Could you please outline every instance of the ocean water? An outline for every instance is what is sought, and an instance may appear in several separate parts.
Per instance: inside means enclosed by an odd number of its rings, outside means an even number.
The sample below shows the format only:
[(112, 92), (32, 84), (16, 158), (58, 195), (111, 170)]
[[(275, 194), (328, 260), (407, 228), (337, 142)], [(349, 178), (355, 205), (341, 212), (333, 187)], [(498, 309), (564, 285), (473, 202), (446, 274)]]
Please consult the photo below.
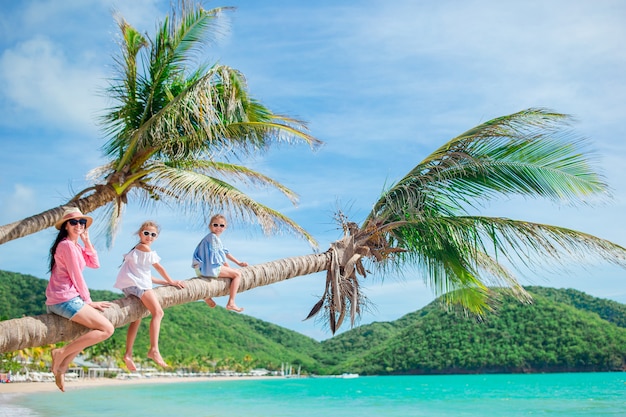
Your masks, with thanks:
[(352, 379), (330, 378), (309, 378), (248, 380), (241, 378), (225, 381), (216, 381), (98, 387), (70, 390), (66, 393), (54, 392), (0, 397), (0, 416), (77, 417), (101, 416), (158, 417), (281, 417), (285, 416), (310, 417), (381, 417), (408, 416), (467, 417), (482, 416), (497, 417), (520, 416), (626, 416), (626, 373), (571, 373), (567, 374), (527, 374), (359, 377)]

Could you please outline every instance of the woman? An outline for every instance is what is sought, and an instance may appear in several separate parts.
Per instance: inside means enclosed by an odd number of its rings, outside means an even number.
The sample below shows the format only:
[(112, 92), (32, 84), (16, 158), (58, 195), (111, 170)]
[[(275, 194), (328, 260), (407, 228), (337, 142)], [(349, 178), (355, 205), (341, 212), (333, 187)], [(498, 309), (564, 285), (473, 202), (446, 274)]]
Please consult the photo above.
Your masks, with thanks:
[[(89, 291), (81, 271), (86, 267), (99, 268), (98, 256), (89, 238), (88, 229), (93, 220), (90, 216), (84, 216), (78, 208), (72, 207), (65, 210), (62, 217), (54, 224), (59, 231), (57, 237), (50, 250), (50, 280), (46, 290), (46, 304), (48, 313), (53, 313), (89, 328), (89, 332), (80, 336), (68, 344), (52, 351), (52, 372), (55, 377), (55, 382), (60, 390), (64, 392), (64, 375), (73, 359), (84, 349), (108, 338), (113, 334), (114, 330), (113, 324), (99, 312), (110, 306), (110, 302), (92, 302)], [(84, 247), (78, 243), (81, 239)]]

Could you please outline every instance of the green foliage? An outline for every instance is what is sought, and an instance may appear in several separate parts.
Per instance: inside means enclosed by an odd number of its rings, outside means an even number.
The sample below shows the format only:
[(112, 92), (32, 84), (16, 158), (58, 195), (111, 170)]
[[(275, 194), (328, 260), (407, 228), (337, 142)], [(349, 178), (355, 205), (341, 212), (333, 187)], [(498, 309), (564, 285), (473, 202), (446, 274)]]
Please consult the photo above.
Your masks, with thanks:
[(610, 300), (596, 298), (577, 290), (571, 289), (559, 289), (535, 286), (527, 287), (533, 294), (541, 295), (556, 301), (570, 305), (578, 309), (598, 314), (599, 317), (617, 325), (617, 326), (626, 328), (626, 305)]
[(45, 302), (46, 298), (45, 293), (47, 281), (32, 276), (0, 270), (0, 320), (3, 320), (25, 316), (32, 316), (46, 313)]
[[(405, 325), (390, 338), (360, 355), (353, 355), (334, 367), (336, 371), (347, 370), (367, 374), (460, 373), (513, 372), (611, 371), (624, 369), (626, 364), (626, 329), (602, 319), (597, 314), (573, 307), (572, 299), (568, 298), (569, 303), (560, 302), (531, 291), (534, 301), (529, 306), (504, 295), (496, 313), (488, 315), (481, 321), (458, 312), (436, 308), (438, 300), (429, 306), (429, 312), (424, 315), (413, 313), (405, 317)], [(596, 308), (613, 303), (596, 299)], [(573, 299), (580, 303), (589, 296), (585, 296)], [(337, 337), (353, 337), (350, 331)], [(554, 290), (558, 298), (564, 297), (560, 291)]]
[(469, 312), (487, 314), (493, 301), (488, 287), (503, 286), (511, 288), (521, 301), (528, 297), (515, 275), (530, 265), (537, 267), (541, 264), (564, 265), (590, 258), (601, 259), (626, 267), (626, 248), (583, 232), (551, 225), (474, 214), (483, 206), (497, 199), (521, 196), (527, 199), (549, 199), (559, 204), (570, 203), (577, 204), (607, 195), (608, 187), (597, 168), (587, 140), (577, 137), (571, 129), (572, 117), (541, 108), (532, 108), (487, 121), (450, 140), (419, 163), (404, 177), (383, 192), (355, 236), (369, 239), (367, 252), (379, 268), (389, 270), (416, 268), (434, 291), (450, 304), (464, 306)]
[[(318, 342), (297, 333), (245, 315), (237, 315), (221, 307), (211, 309), (203, 301), (169, 308), (162, 322), (160, 341), (160, 350), (165, 359), (180, 358), (183, 363), (193, 363), (195, 358), (200, 363), (204, 357), (205, 365), (229, 358), (239, 363), (246, 362), (250, 368), (261, 367), (274, 370), (280, 369), (282, 361), (298, 365), (309, 371), (316, 370), (316, 361), (309, 354), (319, 349)], [(143, 319), (135, 346), (135, 355), (144, 358), (149, 346), (149, 327), (150, 317)], [(121, 344), (125, 343), (125, 328), (116, 331), (116, 336), (122, 336)]]
[[(221, 307), (210, 309), (203, 301), (167, 308), (161, 327), (160, 347), (162, 355), (173, 368), (183, 368), (193, 371), (246, 370), (262, 367), (277, 371), (284, 362), (301, 368), (303, 373), (320, 374), (335, 374), (345, 372), (369, 374), (601, 371), (626, 370), (626, 306), (613, 301), (599, 299), (575, 290), (527, 287), (534, 300), (532, 304), (524, 304), (509, 296), (503, 295), (496, 312), (478, 320), (459, 311), (445, 309), (440, 299), (393, 322), (377, 322), (361, 326), (322, 342), (247, 315), (234, 314)], [(0, 270), (0, 313), (3, 319), (42, 314), (45, 310), (45, 290), (47, 280)], [(121, 367), (127, 331), (125, 327), (117, 330), (111, 338), (88, 349), (87, 356), (97, 359), (114, 358)], [(136, 363), (151, 367), (152, 363), (146, 357), (149, 344), (149, 316), (142, 321), (135, 345), (134, 356)], [(91, 290), (94, 300), (112, 300), (122, 296), (111, 291)], [(0, 356), (9, 363), (11, 354)]]
[[(243, 370), (259, 367), (275, 370), (280, 369), (283, 362), (302, 367), (305, 372), (318, 372), (318, 361), (314, 357), (320, 357), (320, 344), (315, 340), (297, 333), (249, 316), (232, 313), (222, 307), (210, 308), (202, 301), (168, 308), (161, 325), (160, 350), (165, 359), (173, 365), (181, 365), (197, 370), (214, 370), (221, 367), (231, 369), (238, 367)], [(48, 281), (28, 275), (0, 271), (0, 319), (6, 319), (45, 314), (45, 292)], [(111, 338), (86, 350), (87, 356), (99, 359), (113, 357), (121, 366), (125, 346), (127, 326), (115, 330)], [(143, 319), (135, 344), (135, 362), (150, 366), (154, 366), (146, 357), (149, 345), (149, 317)], [(90, 290), (93, 300), (111, 300), (122, 298), (122, 294), (104, 290)]]
[(157, 23), (157, 29), (153, 34), (143, 33), (132, 26), (119, 14), (116, 18), (121, 35), (120, 52), (114, 59), (116, 75), (111, 78), (107, 92), (112, 104), (102, 116), (101, 122), (107, 140), (103, 148), (107, 163), (92, 170), (90, 176), (96, 179), (99, 184), (80, 193), (77, 197), (92, 191), (104, 200), (98, 205), (105, 205), (111, 220), (105, 223), (109, 237), (113, 237), (124, 205), (137, 198), (142, 205), (174, 204), (193, 217), (206, 211), (227, 213), (230, 219), (248, 221), (252, 219), (268, 234), (286, 230), (305, 238), (315, 246), (315, 240), (304, 229), (282, 214), (254, 200), (239, 187), (261, 186), (276, 189), (295, 204), (298, 198), (295, 192), (261, 173), (225, 161), (240, 160), (266, 150), (278, 143), (301, 143), (316, 147), (322, 142), (308, 134), (308, 127), (301, 121), (275, 113), (249, 94), (244, 74), (221, 63), (202, 62), (215, 35), (220, 32), (220, 14), (233, 9), (228, 7), (205, 10), (202, 5), (180, 0), (172, 2), (170, 14)]

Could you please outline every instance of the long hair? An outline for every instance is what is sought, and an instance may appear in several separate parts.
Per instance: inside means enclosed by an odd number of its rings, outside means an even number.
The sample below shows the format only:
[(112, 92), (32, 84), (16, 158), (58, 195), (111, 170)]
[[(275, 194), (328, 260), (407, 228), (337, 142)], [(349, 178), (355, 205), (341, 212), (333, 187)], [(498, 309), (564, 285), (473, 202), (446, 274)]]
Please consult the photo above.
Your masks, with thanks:
[(49, 263), (50, 267), (48, 272), (51, 273), (55, 264), (55, 254), (59, 243), (68, 236), (68, 232), (65, 228), (67, 221), (62, 224), (55, 240), (53, 244), (50, 249), (49, 258)]

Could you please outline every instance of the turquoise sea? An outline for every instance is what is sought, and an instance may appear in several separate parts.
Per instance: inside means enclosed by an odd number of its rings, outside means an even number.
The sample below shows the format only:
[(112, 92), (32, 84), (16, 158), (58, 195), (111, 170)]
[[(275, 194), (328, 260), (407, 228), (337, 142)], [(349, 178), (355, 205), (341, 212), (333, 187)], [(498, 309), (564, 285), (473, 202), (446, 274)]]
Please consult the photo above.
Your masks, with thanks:
[(211, 381), (99, 387), (69, 390), (65, 393), (55, 392), (8, 396), (0, 394), (0, 416), (79, 417), (99, 416), (202, 417), (280, 417), (284, 416), (313, 417), (448, 416), (487, 416), (491, 417), (520, 416), (626, 416), (626, 373), (570, 373), (566, 374), (526, 374), (360, 377), (352, 379), (330, 378), (309, 378), (248, 380), (240, 377), (229, 381)]

